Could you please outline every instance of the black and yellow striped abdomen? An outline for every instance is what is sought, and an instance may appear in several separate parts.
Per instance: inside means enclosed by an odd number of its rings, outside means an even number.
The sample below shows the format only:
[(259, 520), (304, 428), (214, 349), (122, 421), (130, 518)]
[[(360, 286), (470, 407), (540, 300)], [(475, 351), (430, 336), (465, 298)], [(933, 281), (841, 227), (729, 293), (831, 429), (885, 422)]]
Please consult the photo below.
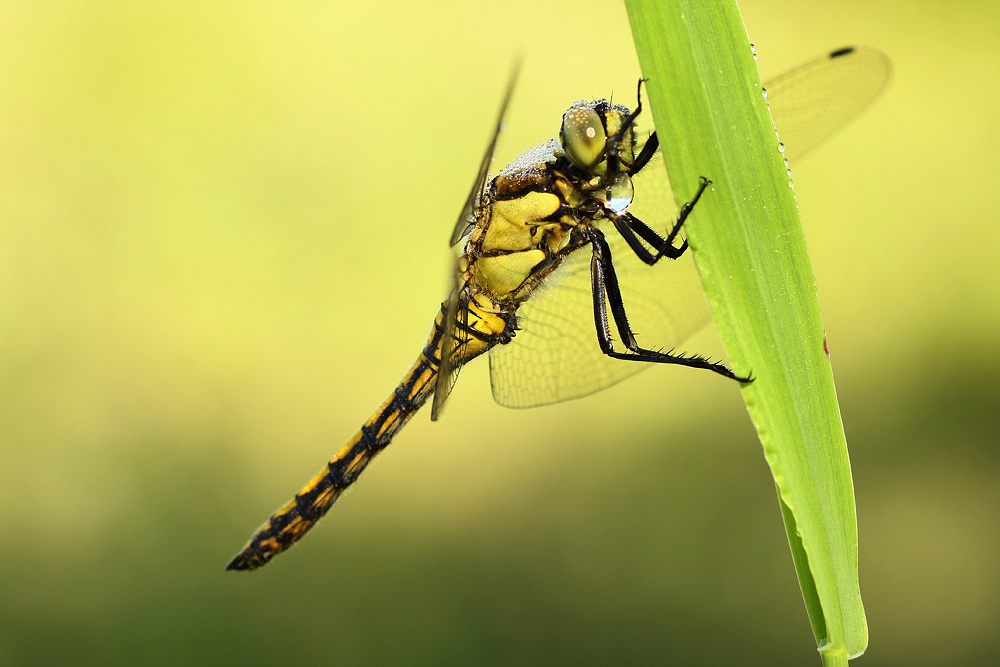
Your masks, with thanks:
[(391, 442), (392, 438), (432, 395), (435, 387), (440, 361), (444, 331), (445, 306), (435, 319), (433, 328), (425, 346), (418, 358), (402, 379), (395, 390), (361, 428), (323, 469), (301, 489), (291, 501), (275, 512), (267, 522), (257, 530), (248, 543), (228, 565), (227, 570), (250, 570), (258, 568), (299, 540), (329, 509), (337, 499), (357, 478), (374, 457)]

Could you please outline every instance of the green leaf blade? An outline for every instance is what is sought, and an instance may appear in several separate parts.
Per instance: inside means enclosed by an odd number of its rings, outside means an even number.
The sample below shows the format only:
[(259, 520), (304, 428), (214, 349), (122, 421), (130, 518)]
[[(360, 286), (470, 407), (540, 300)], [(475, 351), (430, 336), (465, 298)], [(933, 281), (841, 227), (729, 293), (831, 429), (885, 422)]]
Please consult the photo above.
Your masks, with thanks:
[(757, 380), (743, 386), (743, 393), (776, 482), (803, 597), (825, 662), (835, 664), (862, 653), (867, 645), (867, 629), (857, 576), (857, 529), (850, 466), (815, 285), (792, 187), (763, 95), (748, 38), (735, 2), (684, 0), (669, 2), (626, 0), (627, 7), (664, 158), (679, 206), (692, 196), (701, 175), (714, 181), (687, 225), (688, 236), (711, 309), (737, 374), (753, 373)]

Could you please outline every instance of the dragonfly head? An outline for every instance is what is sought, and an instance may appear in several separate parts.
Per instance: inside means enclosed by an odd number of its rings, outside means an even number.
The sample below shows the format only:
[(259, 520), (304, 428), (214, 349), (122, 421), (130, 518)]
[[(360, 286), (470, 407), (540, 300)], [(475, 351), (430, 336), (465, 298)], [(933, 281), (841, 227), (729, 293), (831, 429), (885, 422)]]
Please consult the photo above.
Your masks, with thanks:
[(631, 204), (634, 191), (629, 173), (631, 167), (635, 160), (635, 140), (634, 119), (637, 114), (630, 114), (628, 108), (612, 104), (606, 100), (576, 102), (564, 115), (560, 135), (561, 144), (568, 160), (583, 173), (579, 187), (584, 195), (601, 203), (614, 214), (620, 214), (626, 211)]
[(573, 104), (564, 115), (560, 132), (560, 141), (567, 157), (575, 166), (592, 175), (602, 176), (602, 180), (612, 183), (621, 171), (627, 171), (635, 159), (635, 141), (633, 124), (627, 107), (612, 104), (606, 100), (588, 101), (581, 100)]

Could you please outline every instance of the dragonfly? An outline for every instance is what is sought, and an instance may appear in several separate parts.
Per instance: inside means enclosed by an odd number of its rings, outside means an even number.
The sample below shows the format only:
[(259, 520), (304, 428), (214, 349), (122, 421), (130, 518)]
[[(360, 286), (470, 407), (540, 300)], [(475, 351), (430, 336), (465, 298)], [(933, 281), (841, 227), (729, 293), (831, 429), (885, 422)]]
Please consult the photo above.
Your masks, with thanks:
[[(272, 515), (228, 565), (229, 570), (257, 570), (303, 537), (415, 414), (432, 398), (431, 419), (437, 421), (464, 365), (488, 352), (493, 396), (500, 405), (517, 408), (545, 405), (593, 394), (655, 364), (673, 364), (706, 370), (742, 383), (754, 379), (700, 355), (673, 351), (711, 318), (681, 230), (712, 181), (703, 177), (662, 234), (654, 228), (670, 187), (654, 129), (642, 142), (641, 79), (635, 110), (604, 100), (575, 102), (563, 116), (559, 136), (524, 152), (493, 177), (489, 172), (516, 77), (516, 70), (507, 86), (492, 137), (449, 242), (457, 249), (453, 286), (439, 310), (420, 354), (390, 395), (327, 464), (291, 500)], [(850, 46), (822, 55), (766, 83), (767, 100), (787, 160), (802, 157), (861, 113), (888, 85), (892, 64), (881, 51)], [(640, 346), (638, 333), (655, 346)]]

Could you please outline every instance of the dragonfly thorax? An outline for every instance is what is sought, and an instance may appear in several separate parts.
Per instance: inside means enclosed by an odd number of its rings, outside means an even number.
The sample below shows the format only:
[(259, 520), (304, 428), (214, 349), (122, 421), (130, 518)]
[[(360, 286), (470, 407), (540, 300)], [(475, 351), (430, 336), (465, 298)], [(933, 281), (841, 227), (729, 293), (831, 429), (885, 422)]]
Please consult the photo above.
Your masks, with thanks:
[(515, 308), (572, 252), (586, 244), (586, 229), (599, 220), (625, 213), (632, 203), (633, 187), (629, 171), (635, 160), (635, 134), (629, 109), (603, 100), (577, 102), (564, 114), (559, 138), (524, 152), (491, 181), (474, 213), (476, 220), (465, 250), (469, 283), (501, 302)]

